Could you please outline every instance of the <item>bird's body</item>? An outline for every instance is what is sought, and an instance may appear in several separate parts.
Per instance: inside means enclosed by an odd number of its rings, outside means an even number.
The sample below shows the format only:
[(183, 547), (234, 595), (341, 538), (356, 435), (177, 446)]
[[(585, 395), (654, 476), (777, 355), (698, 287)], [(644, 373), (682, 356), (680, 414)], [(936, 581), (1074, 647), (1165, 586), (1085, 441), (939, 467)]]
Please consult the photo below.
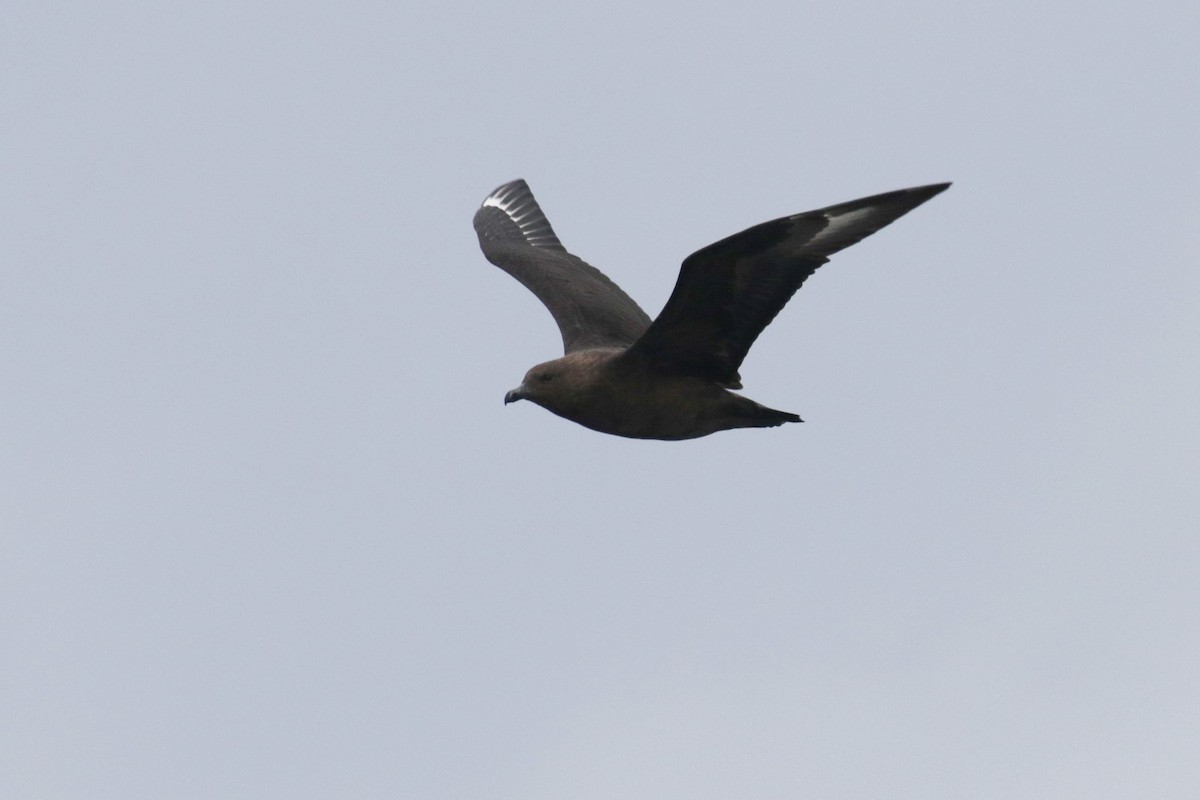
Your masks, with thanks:
[(633, 438), (676, 440), (694, 438), (737, 427), (770, 427), (801, 420), (796, 414), (769, 409), (730, 390), (742, 388), (738, 368), (755, 339), (806, 279), (835, 252), (862, 239), (948, 187), (949, 183), (898, 191), (763, 223), (695, 252), (684, 261), (674, 292), (654, 322), (602, 272), (570, 254), (560, 243), (524, 180), (502, 185), (485, 200), (473, 221), (485, 256), (535, 293), (552, 313), (562, 333), (565, 356), (530, 368), (521, 385), (506, 395), (505, 403), (526, 398), (558, 415), (598, 431)]
[(677, 440), (700, 437), (721, 430), (743, 427), (762, 427), (800, 421), (796, 415), (767, 408), (708, 379), (685, 375), (660, 374), (651, 361), (619, 348), (597, 348), (574, 352), (531, 368), (520, 387), (507, 394), (506, 401), (529, 398), (556, 414), (597, 431), (632, 438)]

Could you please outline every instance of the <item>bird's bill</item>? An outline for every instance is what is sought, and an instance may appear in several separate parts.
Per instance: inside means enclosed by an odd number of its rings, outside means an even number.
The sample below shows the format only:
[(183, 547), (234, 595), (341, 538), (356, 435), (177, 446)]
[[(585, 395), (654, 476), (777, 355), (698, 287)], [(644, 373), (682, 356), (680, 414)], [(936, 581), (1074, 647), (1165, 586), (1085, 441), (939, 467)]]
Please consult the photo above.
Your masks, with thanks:
[(525, 398), (524, 387), (523, 385), (506, 393), (504, 399), (505, 405)]

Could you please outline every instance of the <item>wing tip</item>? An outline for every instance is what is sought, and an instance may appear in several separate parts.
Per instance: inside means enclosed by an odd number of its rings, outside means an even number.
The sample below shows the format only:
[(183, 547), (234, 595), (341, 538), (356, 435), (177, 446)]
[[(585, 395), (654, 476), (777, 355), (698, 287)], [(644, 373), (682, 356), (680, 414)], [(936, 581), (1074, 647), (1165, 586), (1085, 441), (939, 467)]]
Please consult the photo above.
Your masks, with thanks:
[(480, 207), (494, 207), (504, 209), (522, 195), (533, 196), (525, 179), (518, 178), (507, 182), (495, 188), (484, 200)]
[(899, 200), (914, 207), (945, 191), (952, 186), (952, 182), (941, 182), (887, 192), (840, 205), (844, 206), (873, 203), (875, 205), (883, 205)]
[(500, 185), (485, 198), (481, 205), (481, 209), (494, 208), (503, 213), (519, 230), (522, 238), (529, 246), (565, 250), (545, 215), (542, 211), (526, 181), (519, 178)]
[(915, 194), (927, 199), (931, 198), (945, 191), (953, 185), (952, 182), (943, 182), (941, 183), (931, 184), (923, 186), (914, 187), (904, 191), (910, 194)]

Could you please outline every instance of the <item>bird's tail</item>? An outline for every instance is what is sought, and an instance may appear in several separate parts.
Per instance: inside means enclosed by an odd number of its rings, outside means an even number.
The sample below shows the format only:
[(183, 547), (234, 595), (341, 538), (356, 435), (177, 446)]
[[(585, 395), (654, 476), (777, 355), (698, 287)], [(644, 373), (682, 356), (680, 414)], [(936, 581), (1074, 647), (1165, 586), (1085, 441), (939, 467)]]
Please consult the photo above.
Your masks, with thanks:
[(736, 404), (736, 416), (740, 427), (774, 427), (786, 423), (803, 421), (799, 416), (793, 413), (772, 409), (744, 397), (738, 396), (740, 402)]

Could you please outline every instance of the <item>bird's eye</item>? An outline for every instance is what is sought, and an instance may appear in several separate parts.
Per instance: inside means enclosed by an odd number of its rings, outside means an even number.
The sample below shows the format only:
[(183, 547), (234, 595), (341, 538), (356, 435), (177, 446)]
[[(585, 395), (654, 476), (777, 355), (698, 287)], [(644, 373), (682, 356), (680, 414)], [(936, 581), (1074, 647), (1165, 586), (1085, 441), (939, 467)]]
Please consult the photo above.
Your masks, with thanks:
[(549, 382), (553, 377), (553, 373), (544, 373), (537, 376), (538, 382)]

